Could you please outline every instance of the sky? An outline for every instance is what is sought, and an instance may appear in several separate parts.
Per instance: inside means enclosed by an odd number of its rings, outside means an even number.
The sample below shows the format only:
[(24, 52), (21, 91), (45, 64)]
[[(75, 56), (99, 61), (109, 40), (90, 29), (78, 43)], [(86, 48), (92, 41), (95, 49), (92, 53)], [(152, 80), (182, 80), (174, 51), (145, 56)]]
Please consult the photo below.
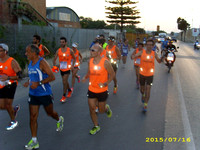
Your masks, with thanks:
[[(140, 12), (139, 16), (141, 17), (138, 21), (142, 22), (140, 23), (135, 26), (143, 28), (147, 31), (156, 31), (157, 25), (161, 26), (160, 27), (160, 30), (163, 30), (169, 33), (173, 31), (173, 32), (177, 32), (181, 31), (177, 29), (177, 18), (179, 17), (183, 18), (190, 24), (191, 28), (199, 28), (200, 26), (200, 10), (197, 1), (199, 0), (182, 1), (184, 0), (169, 0), (165, 1), (161, 0), (137, 0), (139, 2), (135, 5)], [(94, 20), (102, 20), (106, 21), (107, 20), (105, 12), (105, 6), (110, 5), (104, 0), (46, 0), (46, 6), (48, 7), (59, 6), (65, 6), (70, 8), (76, 12), (78, 16), (89, 17), (93, 19)]]

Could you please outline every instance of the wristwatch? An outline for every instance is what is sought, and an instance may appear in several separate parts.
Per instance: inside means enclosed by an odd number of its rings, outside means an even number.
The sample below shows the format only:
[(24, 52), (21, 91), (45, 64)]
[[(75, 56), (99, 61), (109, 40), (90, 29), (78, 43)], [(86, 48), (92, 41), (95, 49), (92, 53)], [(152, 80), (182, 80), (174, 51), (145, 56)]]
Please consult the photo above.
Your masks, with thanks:
[(102, 85), (104, 85), (105, 88), (108, 84), (106, 82)]
[(40, 87), (42, 84), (42, 82), (40, 80), (39, 83)]

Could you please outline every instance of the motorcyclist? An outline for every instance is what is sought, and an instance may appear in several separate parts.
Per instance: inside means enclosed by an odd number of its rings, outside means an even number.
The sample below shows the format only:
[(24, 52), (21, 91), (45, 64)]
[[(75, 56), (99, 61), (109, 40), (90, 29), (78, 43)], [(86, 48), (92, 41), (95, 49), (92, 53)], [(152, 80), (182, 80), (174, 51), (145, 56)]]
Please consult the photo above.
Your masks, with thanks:
[[(178, 52), (175, 45), (174, 46), (173, 41), (170, 40), (168, 44), (168, 46), (167, 44), (165, 51), (166, 49), (165, 57), (166, 65), (168, 65), (167, 62), (168, 64), (167, 57), (168, 53), (169, 53), (168, 49), (172, 49), (170, 50), (174, 49), (175, 51), (174, 52), (177, 52)], [(172, 63), (172, 67), (176, 59), (176, 57), (175, 53), (174, 54), (174, 61)]]
[(164, 42), (163, 40), (161, 47), (161, 50), (165, 50), (165, 49), (168, 45), (169, 39), (167, 38), (166, 37)]
[(197, 39), (194, 44), (194, 49), (197, 49), (197, 45), (199, 44), (198, 39)]

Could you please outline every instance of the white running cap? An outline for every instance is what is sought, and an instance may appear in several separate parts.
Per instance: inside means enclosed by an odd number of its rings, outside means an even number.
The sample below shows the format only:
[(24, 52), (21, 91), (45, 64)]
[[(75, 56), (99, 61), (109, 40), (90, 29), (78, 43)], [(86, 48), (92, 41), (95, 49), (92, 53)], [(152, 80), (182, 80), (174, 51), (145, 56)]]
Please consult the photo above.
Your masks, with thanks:
[(7, 45), (3, 43), (1, 43), (0, 46), (2, 48), (6, 51), (8, 51), (9, 50), (8, 45)]
[(77, 48), (78, 46), (78, 44), (77, 43), (73, 43), (72, 46), (73, 47)]

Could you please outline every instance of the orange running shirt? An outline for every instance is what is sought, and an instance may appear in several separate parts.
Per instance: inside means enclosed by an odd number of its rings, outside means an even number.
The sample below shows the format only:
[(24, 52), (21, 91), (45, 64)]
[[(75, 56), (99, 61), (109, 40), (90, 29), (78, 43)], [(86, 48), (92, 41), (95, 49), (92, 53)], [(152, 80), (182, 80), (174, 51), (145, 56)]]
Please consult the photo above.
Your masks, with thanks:
[(118, 59), (116, 58), (118, 57), (115, 49), (116, 47), (116, 45), (115, 45), (110, 49), (108, 48), (109, 46), (106, 47), (106, 51), (107, 51), (109, 55), (112, 55), (110, 56), (114, 59)]
[(108, 59), (107, 56), (107, 51), (105, 49), (101, 52), (100, 56), (104, 58)]
[[(11, 64), (14, 59), (15, 58), (10, 57), (5, 61), (7, 62), (2, 63), (1, 61), (0, 64), (0, 75), (4, 75), (2, 74), (9, 76), (16, 76), (16, 73), (13, 69)], [(2, 82), (1, 80), (0, 84), (0, 88), (4, 87), (5, 82)], [(7, 80), (12, 83), (14, 82), (17, 82), (17, 80)]]
[(103, 88), (99, 87), (99, 83), (104, 83), (108, 81), (108, 73), (104, 66), (104, 64), (106, 60), (106, 58), (101, 58), (101, 59), (99, 63), (100, 64), (95, 65), (93, 62), (94, 58), (91, 58), (89, 64), (89, 69), (90, 73), (89, 78), (89, 90), (92, 92), (96, 93), (100, 93), (104, 92), (108, 90), (108, 86), (104, 87)]
[[(79, 56), (79, 52), (76, 48), (76, 53), (74, 53), (75, 57), (75, 61), (76, 59), (74, 66), (75, 67), (79, 67), (80, 65)], [(72, 58), (72, 60), (73, 60), (73, 59)]]
[(155, 55), (154, 51), (151, 51), (151, 54), (147, 54), (146, 51), (147, 50), (143, 50), (141, 57), (140, 68), (140, 74), (144, 76), (153, 76), (154, 74), (154, 70), (155, 66), (154, 65)]
[(40, 57), (44, 57), (44, 52), (42, 43), (41, 45), (40, 43), (38, 47), (40, 51), (39, 54)]
[[(140, 57), (136, 57), (134, 60), (134, 65), (136, 66), (140, 66), (141, 57), (139, 56)], [(137, 49), (136, 47), (136, 53), (135, 53), (136, 55), (139, 51), (138, 47)], [(142, 52), (144, 50), (143, 48)]]
[(67, 71), (71, 69), (71, 63), (72, 57), (70, 53), (70, 49), (71, 48), (67, 47), (66, 52), (63, 53), (61, 49), (62, 48), (59, 48), (58, 53), (60, 67), (61, 72), (62, 71)]

